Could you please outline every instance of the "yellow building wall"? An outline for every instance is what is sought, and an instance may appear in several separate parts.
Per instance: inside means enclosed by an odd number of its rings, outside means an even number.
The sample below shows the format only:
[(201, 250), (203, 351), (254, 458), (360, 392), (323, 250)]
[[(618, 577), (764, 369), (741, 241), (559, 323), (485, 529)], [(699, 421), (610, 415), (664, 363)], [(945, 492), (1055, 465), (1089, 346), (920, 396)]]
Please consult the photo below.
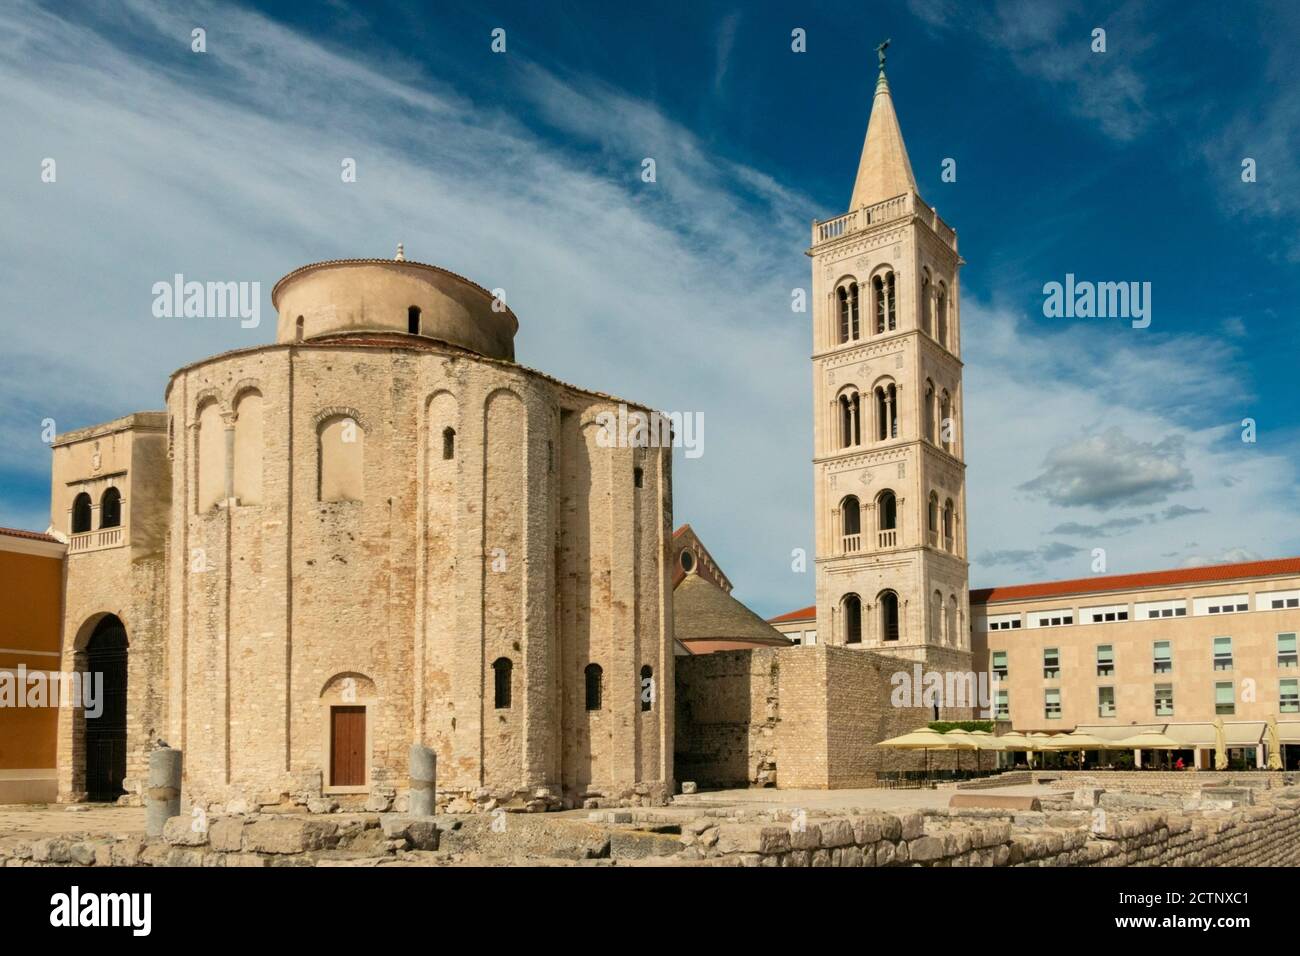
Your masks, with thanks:
[[(5, 632), (0, 637), (0, 670), (14, 674), (15, 681), (20, 665), (29, 672), (59, 671), (63, 558), (0, 549), (0, 619), (6, 622)], [(54, 799), (58, 711), (53, 707), (0, 706), (0, 803), (30, 802)]]

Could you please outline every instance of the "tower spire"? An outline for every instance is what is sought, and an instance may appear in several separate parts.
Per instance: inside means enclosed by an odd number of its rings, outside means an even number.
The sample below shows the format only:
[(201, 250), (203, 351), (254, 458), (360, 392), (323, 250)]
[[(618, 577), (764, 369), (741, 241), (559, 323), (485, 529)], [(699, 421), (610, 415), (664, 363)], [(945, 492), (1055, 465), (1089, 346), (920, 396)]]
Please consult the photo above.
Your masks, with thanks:
[(885, 52), (891, 41), (886, 40), (876, 48), (880, 68), (869, 122), (850, 204), (850, 210), (877, 203), (917, 189), (893, 104), (885, 71)]

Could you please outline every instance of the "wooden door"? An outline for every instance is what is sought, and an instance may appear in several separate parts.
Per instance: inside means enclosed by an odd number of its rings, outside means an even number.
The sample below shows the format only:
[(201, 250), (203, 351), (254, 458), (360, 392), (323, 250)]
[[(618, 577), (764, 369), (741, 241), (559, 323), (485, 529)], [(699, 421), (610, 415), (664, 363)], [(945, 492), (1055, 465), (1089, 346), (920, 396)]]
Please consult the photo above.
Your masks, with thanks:
[(366, 729), (365, 708), (361, 706), (336, 706), (331, 708), (331, 755), (330, 786), (364, 786), (366, 781)]

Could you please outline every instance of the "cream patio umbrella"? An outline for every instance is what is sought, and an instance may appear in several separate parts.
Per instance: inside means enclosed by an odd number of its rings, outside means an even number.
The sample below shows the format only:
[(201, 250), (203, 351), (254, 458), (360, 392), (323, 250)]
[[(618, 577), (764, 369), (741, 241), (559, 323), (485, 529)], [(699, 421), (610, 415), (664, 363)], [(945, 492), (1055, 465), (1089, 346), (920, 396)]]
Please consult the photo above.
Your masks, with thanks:
[[(979, 752), (986, 750), (1000, 749), (987, 743), (988, 737), (981, 738), (973, 732), (957, 729), (945, 732), (942, 736), (962, 745), (962, 749), (968, 749), (976, 752), (977, 760), (977, 770), (981, 769), (979, 759)], [(958, 750), (958, 770), (960, 770), (960, 750)]]
[(925, 770), (927, 778), (929, 773), (928, 754), (930, 750), (945, 750), (962, 749), (967, 746), (955, 740), (947, 739), (945, 735), (926, 726), (902, 735), (879, 742), (877, 746), (903, 750), (924, 750)]
[(1223, 771), (1228, 769), (1228, 762), (1225, 727), (1221, 717), (1216, 717), (1213, 725), (1215, 733), (1215, 770)]
[(1276, 715), (1271, 715), (1267, 723), (1268, 749), (1267, 765), (1269, 770), (1278, 771), (1283, 769), (1281, 741)]
[(1017, 731), (1012, 731), (995, 738), (1001, 745), (1000, 749), (1008, 751), (1022, 751), (1026, 752), (1029, 765), (1032, 770), (1032, 753), (1038, 746), (1037, 741), (1031, 739), (1026, 735)]
[(1150, 750), (1174, 750), (1183, 749), (1184, 745), (1163, 733), (1152, 731), (1148, 731), (1113, 742), (1111, 746), (1117, 749)]
[(1090, 734), (1076, 730), (1066, 734), (1059, 734), (1052, 737), (1043, 745), (1043, 749), (1065, 751), (1077, 750), (1080, 755), (1080, 769), (1082, 769), (1085, 750), (1104, 750), (1113, 747), (1112, 743)]

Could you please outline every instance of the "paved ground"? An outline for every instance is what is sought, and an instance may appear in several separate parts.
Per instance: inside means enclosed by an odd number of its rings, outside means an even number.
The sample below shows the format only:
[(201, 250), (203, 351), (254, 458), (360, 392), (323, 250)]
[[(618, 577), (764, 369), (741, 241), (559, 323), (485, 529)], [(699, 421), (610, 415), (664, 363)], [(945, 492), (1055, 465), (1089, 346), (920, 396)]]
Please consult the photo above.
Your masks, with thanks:
[[(670, 810), (689, 816), (701, 808), (740, 807), (755, 809), (855, 810), (860, 809), (898, 810), (902, 811), (946, 807), (955, 789), (948, 787), (936, 789), (874, 789), (814, 790), (735, 789), (704, 792), (675, 798)], [(83, 832), (102, 834), (142, 834), (144, 830), (144, 809), (102, 804), (83, 804), (74, 810), (58, 805), (36, 806), (0, 805), (0, 837), (13, 836), (34, 837)], [(999, 794), (1043, 796), (1062, 792), (1043, 785), (1023, 785), (986, 791)], [(546, 816), (567, 819), (586, 819), (590, 811), (575, 810)]]
[[(674, 800), (673, 807), (736, 806), (759, 809), (796, 807), (807, 810), (842, 810), (846, 809), (913, 810), (925, 808), (946, 808), (952, 795), (958, 791), (951, 787), (935, 789), (865, 789), (817, 790), (735, 789), (703, 792), (688, 796), (679, 795)], [(1062, 793), (1044, 785), (1025, 785), (962, 792), (1038, 796)]]
[(103, 804), (81, 804), (75, 806), (85, 809), (70, 810), (66, 806), (52, 805), (0, 805), (0, 836), (44, 836), (76, 832), (111, 833), (116, 834), (143, 833), (145, 828), (144, 809)]

